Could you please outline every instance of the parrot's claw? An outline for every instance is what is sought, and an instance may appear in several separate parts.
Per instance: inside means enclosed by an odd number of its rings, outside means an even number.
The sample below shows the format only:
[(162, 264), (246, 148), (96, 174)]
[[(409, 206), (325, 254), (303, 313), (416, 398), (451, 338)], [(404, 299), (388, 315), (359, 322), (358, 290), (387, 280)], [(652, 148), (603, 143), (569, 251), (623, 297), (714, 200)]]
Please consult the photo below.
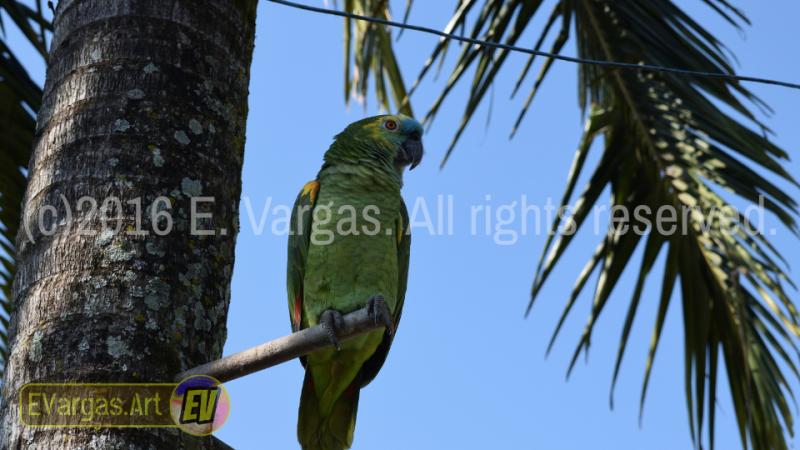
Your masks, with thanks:
[(330, 341), (335, 347), (337, 351), (341, 350), (340, 344), (337, 333), (344, 325), (344, 320), (342, 314), (338, 311), (329, 308), (328, 310), (324, 311), (320, 317), (320, 324), (327, 334)]
[(395, 328), (392, 315), (382, 295), (377, 295), (370, 298), (367, 304), (369, 317), (372, 317), (375, 324), (382, 323), (385, 327), (390, 336), (394, 334)]

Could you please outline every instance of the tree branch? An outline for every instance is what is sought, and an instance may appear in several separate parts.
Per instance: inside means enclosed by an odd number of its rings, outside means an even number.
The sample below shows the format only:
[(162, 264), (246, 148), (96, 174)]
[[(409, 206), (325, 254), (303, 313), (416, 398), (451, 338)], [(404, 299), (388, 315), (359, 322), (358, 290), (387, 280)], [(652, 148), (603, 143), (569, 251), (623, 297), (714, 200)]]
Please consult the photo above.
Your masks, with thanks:
[[(222, 382), (230, 381), (285, 362), (332, 345), (327, 333), (321, 326), (317, 325), (291, 334), (229, 356), (201, 365), (178, 374), (175, 379), (179, 381), (194, 375), (208, 375)], [(383, 323), (378, 323), (368, 314), (367, 307), (344, 315), (344, 325), (337, 333), (337, 337), (342, 341), (373, 330), (384, 327)]]

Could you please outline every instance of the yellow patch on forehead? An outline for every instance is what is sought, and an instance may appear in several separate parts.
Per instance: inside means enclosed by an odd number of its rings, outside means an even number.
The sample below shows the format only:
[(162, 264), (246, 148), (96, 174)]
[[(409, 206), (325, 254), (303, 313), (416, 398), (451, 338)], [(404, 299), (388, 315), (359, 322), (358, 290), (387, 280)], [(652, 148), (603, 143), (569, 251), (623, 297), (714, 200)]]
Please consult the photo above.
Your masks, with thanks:
[(370, 133), (374, 134), (381, 133), (383, 130), (383, 120), (377, 120), (368, 124), (366, 128)]
[(394, 115), (375, 116), (370, 120), (361, 123), (358, 130), (354, 130), (357, 136), (363, 139), (370, 139), (380, 143), (384, 143), (388, 141), (389, 136), (400, 130), (388, 130), (384, 127), (384, 123), (388, 120), (395, 120), (399, 125), (401, 121)]

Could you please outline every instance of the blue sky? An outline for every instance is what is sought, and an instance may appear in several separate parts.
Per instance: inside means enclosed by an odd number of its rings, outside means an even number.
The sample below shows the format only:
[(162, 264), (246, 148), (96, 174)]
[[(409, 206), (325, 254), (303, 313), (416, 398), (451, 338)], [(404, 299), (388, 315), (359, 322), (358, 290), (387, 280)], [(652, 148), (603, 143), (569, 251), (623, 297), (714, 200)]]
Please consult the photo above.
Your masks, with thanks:
[[(410, 275), (403, 320), (389, 358), (378, 378), (362, 392), (354, 449), (483, 449), (487, 448), (569, 450), (592, 448), (623, 450), (669, 450), (691, 447), (682, 380), (683, 350), (679, 302), (673, 301), (656, 360), (641, 428), (638, 424), (638, 401), (660, 282), (659, 274), (647, 285), (620, 375), (613, 412), (609, 408), (609, 389), (622, 323), (636, 273), (625, 273), (595, 331), (588, 365), (580, 361), (567, 383), (566, 368), (590, 307), (590, 292), (583, 295), (549, 358), (544, 358), (545, 348), (575, 278), (600, 238), (588, 229), (579, 234), (544, 289), (530, 318), (523, 318), (536, 261), (544, 243), (543, 235), (530, 232), (511, 245), (498, 245), (492, 235), (470, 233), (470, 205), (482, 204), (496, 207), (526, 198), (528, 203), (543, 205), (560, 197), (582, 126), (576, 93), (576, 66), (557, 62), (515, 140), (506, 138), (523, 99), (507, 100), (525, 55), (516, 55), (497, 79), (490, 127), (484, 128), (487, 106), (483, 105), (444, 171), (437, 167), (462, 114), (468, 82), (455, 91), (424, 138), (427, 155), (421, 166), (405, 177), (404, 195), (410, 204), (422, 196), (435, 215), (437, 195), (451, 195), (455, 204), (452, 236), (432, 236), (423, 228), (414, 230)], [(343, 105), (342, 21), (261, 1), (252, 76), (243, 188), (257, 223), (268, 201), (265, 232), (256, 234), (243, 204), (225, 354), (234, 353), (290, 332), (285, 290), (286, 236), (271, 233), (272, 221), (283, 216), (279, 205), (290, 206), (302, 184), (314, 178), (332, 136), (350, 122), (379, 112), (371, 100), (366, 107)], [(227, 384), (232, 400), (232, 416), (217, 436), (238, 449), (296, 449), (296, 415), (303, 373), (299, 363), (291, 362)], [(793, 46), (800, 38), (796, 23), (800, 5), (789, 0), (774, 0), (766, 8), (740, 1), (754, 24), (742, 35), (697, 1), (678, 2), (733, 50), (744, 74), (796, 81), (800, 66)], [(749, 85), (776, 110), (767, 122), (777, 134), (775, 140), (792, 154), (800, 138), (796, 110), (800, 92), (777, 87)], [(437, 38), (407, 31), (396, 46), (407, 82), (414, 78)], [(720, 390), (717, 420), (718, 449), (741, 448), (728, 390)], [(450, 16), (453, 1), (416, 2), (410, 21), (440, 29)], [(778, 227), (774, 240), (794, 268), (800, 267), (800, 242), (768, 216), (767, 228)], [(444, 78), (426, 81), (413, 99), (417, 113), (423, 113), (438, 93)], [(800, 165), (792, 161), (789, 171), (797, 175)], [(398, 13), (406, 2), (393, 2)], [(533, 26), (540, 30), (544, 15)], [(661, 261), (652, 273), (661, 274)], [(633, 258), (638, 266), (641, 250)]]

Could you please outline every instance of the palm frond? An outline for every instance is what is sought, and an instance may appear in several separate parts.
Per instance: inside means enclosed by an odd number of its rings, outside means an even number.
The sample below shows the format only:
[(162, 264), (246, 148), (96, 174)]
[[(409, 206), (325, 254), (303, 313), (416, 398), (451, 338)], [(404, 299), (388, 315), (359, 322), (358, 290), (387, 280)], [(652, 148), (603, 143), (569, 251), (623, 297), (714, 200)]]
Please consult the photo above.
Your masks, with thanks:
[[(20, 222), (22, 199), (27, 182), (26, 175), (35, 132), (35, 116), (40, 106), (42, 90), (30, 77), (7, 43), (5, 36), (5, 26), (0, 15), (0, 27), (2, 31), (0, 38), (0, 312), (0, 375), (1, 379), (8, 352), (8, 320), (13, 309), (11, 287), (16, 267), (15, 260), (15, 241)], [(0, 0), (0, 14), (6, 14), (42, 56), (46, 57), (46, 33), (50, 33), (51, 27), (42, 15), (41, 2), (37, 2), (35, 10), (24, 4), (13, 0)]]
[[(52, 24), (44, 17), (43, 10), (43, 4), (42, 0), (34, 0), (35, 10), (24, 3), (17, 0), (0, 0), (0, 10), (7, 15), (43, 58), (47, 58), (47, 33), (52, 32)], [(5, 32), (5, 25), (0, 20), (0, 30)]]
[[(676, 286), (680, 286), (685, 344), (684, 380), (692, 437), (698, 447), (706, 425), (711, 449), (714, 445), (714, 430), (719, 364), (724, 362), (743, 444), (766, 450), (787, 450), (786, 434), (793, 434), (793, 417), (788, 405), (793, 397), (787, 378), (798, 375), (796, 340), (800, 335), (800, 317), (784, 286), (792, 283), (784, 272), (784, 261), (765, 236), (726, 200), (728, 192), (752, 204), (760, 203), (796, 234), (797, 204), (771, 178), (798, 185), (782, 166), (787, 153), (770, 141), (768, 128), (756, 118), (752, 108), (770, 109), (738, 82), (716, 78), (692, 78), (671, 74), (644, 73), (584, 65), (579, 70), (579, 102), (588, 119), (570, 174), (561, 205), (569, 205), (593, 142), (602, 137), (604, 151), (581, 194), (574, 201), (571, 216), (554, 223), (535, 275), (529, 310), (541, 288), (597, 201), (610, 188), (614, 210), (639, 211), (646, 207), (656, 217), (666, 207), (674, 208), (676, 231), (651, 226), (639, 231), (625, 230), (616, 219), (581, 272), (550, 342), (551, 347), (593, 273), (599, 273), (587, 324), (577, 346), (569, 371), (581, 353), (589, 350), (593, 328), (638, 246), (645, 247), (622, 330), (611, 390), (612, 395), (626, 347), (647, 282), (660, 254), (666, 254), (661, 293), (644, 378), (641, 400), (642, 408), (667, 312)], [(715, 37), (670, 0), (618, 2), (606, 0), (560, 0), (545, 11), (547, 19), (532, 46), (559, 54), (571, 37), (575, 39), (580, 57), (734, 74), (730, 52)], [(443, 31), (517, 46), (544, 3), (540, 0), (457, 0), (453, 16)], [(446, 162), (509, 57), (507, 50), (463, 44), (443, 90), (423, 119), (430, 124), (456, 85), (471, 77), (471, 88), (462, 118), (442, 164)], [(554, 61), (543, 57), (536, 76), (531, 77), (537, 58), (529, 57), (511, 94), (529, 89), (511, 135), (524, 123), (525, 116)], [(441, 38), (407, 94), (411, 95), (434, 66), (443, 64), (451, 42)], [(725, 0), (702, 0), (734, 27), (749, 23), (744, 13)], [(374, 54), (368, 38), (356, 40), (356, 54)], [(359, 12), (371, 12), (362, 1)], [(734, 111), (746, 124), (725, 111)], [(368, 86), (361, 84), (358, 90), (363, 94)]]
[[(390, 28), (383, 25), (345, 19), (344, 39), (345, 51), (345, 103), (349, 102), (352, 95), (361, 103), (365, 101), (370, 85), (370, 74), (372, 77), (378, 102), (384, 110), (391, 111), (391, 100), (398, 111), (413, 116), (408, 95), (393, 48)], [(389, 0), (344, 0), (343, 10), (350, 13), (390, 19)], [(408, 18), (413, 2), (408, 0), (404, 20)]]
[[(589, 318), (573, 355), (571, 371), (580, 353), (589, 350), (593, 328), (640, 241), (645, 241), (644, 253), (623, 328), (612, 384), (612, 394), (645, 282), (660, 252), (666, 247), (667, 257), (660, 302), (642, 393), (642, 403), (674, 284), (680, 280), (685, 348), (684, 380), (692, 439), (699, 443), (706, 423), (709, 428), (709, 446), (713, 449), (719, 356), (725, 363), (743, 444), (762, 449), (787, 449), (785, 429), (791, 435), (793, 418), (788, 403), (792, 393), (781, 367), (789, 367), (796, 377), (795, 360), (785, 348), (794, 348), (800, 318), (783, 285), (790, 281), (777, 261), (780, 257), (761, 233), (718, 192), (722, 189), (754, 203), (761, 202), (795, 233), (796, 203), (773, 183), (748, 166), (755, 163), (780, 178), (796, 183), (779, 163), (787, 155), (765, 137), (732, 118), (708, 99), (713, 97), (752, 120), (758, 128), (766, 129), (736, 97), (759, 101), (742, 86), (717, 79), (701, 79), (581, 67), (582, 104), (591, 105), (587, 128), (578, 156), (581, 161), (590, 143), (602, 134), (605, 146), (601, 160), (576, 205), (574, 214), (564, 222), (577, 230), (604, 189), (610, 186), (613, 211), (648, 211), (654, 214), (666, 207), (677, 212), (672, 230), (656, 226), (642, 230), (623, 229), (630, 221), (615, 221), (591, 267), (600, 267)], [(633, 2), (605, 2), (586, 0), (573, 4), (579, 55), (588, 58), (645, 63), (733, 73), (720, 44), (669, 1)], [(531, 304), (570, 241), (572, 233), (563, 233), (548, 244), (534, 282)], [(575, 184), (581, 172), (582, 165), (570, 172), (569, 189)], [(583, 284), (568, 304), (567, 314)]]

